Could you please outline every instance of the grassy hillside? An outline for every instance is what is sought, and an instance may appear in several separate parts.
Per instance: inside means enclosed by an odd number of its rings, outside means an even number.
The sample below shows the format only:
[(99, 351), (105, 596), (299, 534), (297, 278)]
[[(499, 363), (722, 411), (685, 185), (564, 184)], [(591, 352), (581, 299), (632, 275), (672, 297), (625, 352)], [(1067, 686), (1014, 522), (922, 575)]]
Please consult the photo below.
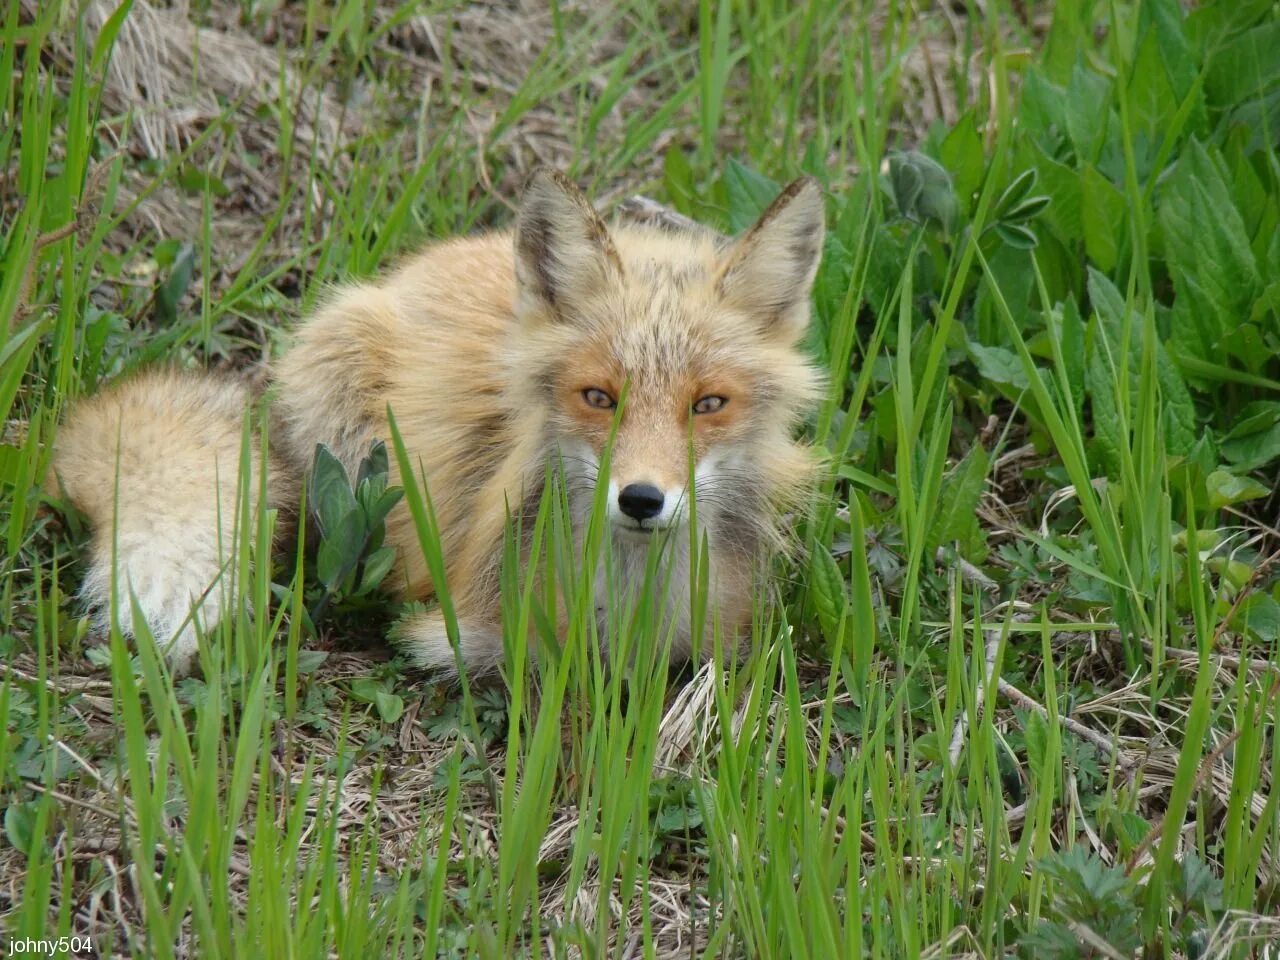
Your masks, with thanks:
[[(7, 955), (182, 957), (1271, 957), (1280, 945), (1280, 166), (1280, 5), (1270, 0), (899, 3), (450, 2), (49, 2), (6, 0), (0, 10), (0, 220), (0, 591), (0, 945)], [(502, 681), (459, 688), (410, 672), (383, 638), (401, 612), (377, 593), (373, 544), (333, 543), (319, 564), (303, 544), (268, 564), (271, 516), (244, 527), (260, 561), (229, 572), (254, 608), (234, 610), (209, 640), (202, 677), (173, 680), (150, 644), (97, 635), (76, 597), (84, 525), (43, 483), (61, 412), (80, 395), (154, 362), (260, 372), (330, 284), (369, 275), (424, 240), (509, 223), (524, 177), (537, 162), (561, 166), (606, 208), (637, 192), (728, 233), (744, 228), (788, 178), (808, 172), (828, 186), (830, 235), (817, 285), (812, 349), (831, 386), (805, 430), (831, 465), (814, 512), (795, 521), (803, 551), (778, 569), (783, 599), (762, 601), (749, 658), (669, 675), (660, 628), (641, 616), (627, 625), (631, 670), (605, 670), (585, 616), (530, 658), (515, 644)], [(571, 598), (586, 596), (555, 498), (546, 499), (533, 536)], [(546, 622), (546, 598), (509, 563), (504, 607), (512, 633)], [(408, 484), (425, 551), (438, 561), (426, 491)]]

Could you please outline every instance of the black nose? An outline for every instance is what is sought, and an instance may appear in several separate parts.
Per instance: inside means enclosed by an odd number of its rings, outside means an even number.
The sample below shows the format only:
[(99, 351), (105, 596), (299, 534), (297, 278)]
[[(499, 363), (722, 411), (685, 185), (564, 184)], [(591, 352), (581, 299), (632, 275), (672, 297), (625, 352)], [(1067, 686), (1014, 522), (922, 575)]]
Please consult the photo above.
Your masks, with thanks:
[(652, 518), (661, 512), (664, 500), (663, 492), (655, 486), (647, 484), (629, 484), (621, 490), (618, 496), (619, 507), (628, 516), (636, 520), (641, 521)]

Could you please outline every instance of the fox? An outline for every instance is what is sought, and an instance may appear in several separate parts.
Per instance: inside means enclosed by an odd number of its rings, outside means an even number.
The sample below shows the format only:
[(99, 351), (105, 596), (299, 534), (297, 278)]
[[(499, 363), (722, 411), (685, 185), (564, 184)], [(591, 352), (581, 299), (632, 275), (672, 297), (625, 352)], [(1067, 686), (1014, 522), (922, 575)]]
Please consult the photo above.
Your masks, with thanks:
[[(667, 537), (662, 556), (672, 661), (689, 658), (698, 628), (687, 595), (691, 542), (707, 543), (708, 618), (735, 642), (747, 629), (771, 559), (787, 547), (786, 517), (802, 507), (814, 488), (819, 459), (797, 430), (822, 393), (823, 377), (803, 346), (811, 321), (811, 295), (824, 244), (824, 196), (816, 180), (801, 177), (782, 190), (753, 226), (731, 241), (714, 232), (605, 221), (568, 176), (540, 167), (526, 184), (513, 227), (432, 242), (379, 279), (340, 286), (292, 331), (291, 342), (268, 367), (265, 392), (230, 374), (152, 368), (73, 404), (55, 437), (51, 472), (60, 495), (86, 517), (91, 534), (81, 596), (101, 627), (109, 626), (113, 599), (121, 631), (137, 637), (139, 615), (178, 675), (196, 669), (200, 635), (213, 629), (232, 598), (238, 491), (246, 410), (266, 397), (269, 452), (253, 447), (250, 468), (267, 482), (247, 495), (249, 510), (276, 509), (287, 531), (317, 445), (324, 443), (352, 474), (373, 443), (391, 438), (390, 410), (409, 461), (429, 488), (456, 625), (456, 652), (443, 611), (420, 606), (397, 626), (395, 639), (413, 665), (440, 673), (492, 671), (504, 662), (500, 575), (507, 524), (537, 506), (552, 466), (561, 471), (574, 533), (580, 536), (599, 492), (605, 496), (607, 536), (616, 567), (639, 578), (654, 537)], [(437, 593), (410, 511), (402, 500), (386, 518), (385, 540), (396, 557), (385, 583), (401, 601), (428, 601)], [(403, 483), (394, 457), (389, 482)]]

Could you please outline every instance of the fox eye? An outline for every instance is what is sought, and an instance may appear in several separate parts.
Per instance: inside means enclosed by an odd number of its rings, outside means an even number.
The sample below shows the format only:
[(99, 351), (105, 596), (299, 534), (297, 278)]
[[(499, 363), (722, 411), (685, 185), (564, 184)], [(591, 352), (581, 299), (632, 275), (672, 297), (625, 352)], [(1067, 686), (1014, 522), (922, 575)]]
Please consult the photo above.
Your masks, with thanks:
[(718, 395), (708, 395), (697, 400), (693, 407), (694, 414), (705, 414), (714, 413), (720, 411), (728, 402), (728, 398)]
[(610, 394), (603, 390), (592, 387), (582, 391), (583, 398), (588, 405), (596, 409), (606, 410), (610, 410), (616, 407), (616, 401)]

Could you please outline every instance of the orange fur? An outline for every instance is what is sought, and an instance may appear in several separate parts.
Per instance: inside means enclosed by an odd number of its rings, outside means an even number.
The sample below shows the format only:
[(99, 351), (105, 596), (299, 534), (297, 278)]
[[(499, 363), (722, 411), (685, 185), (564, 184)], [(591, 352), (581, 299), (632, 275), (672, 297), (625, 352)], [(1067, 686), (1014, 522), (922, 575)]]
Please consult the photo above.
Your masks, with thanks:
[[(603, 224), (571, 183), (544, 171), (531, 181), (516, 229), (438, 243), (406, 261), (381, 281), (342, 288), (295, 332), (294, 343), (273, 366), (273, 446), (298, 474), (310, 464), (317, 443), (326, 443), (351, 471), (374, 439), (389, 437), (389, 405), (416, 470), (430, 488), (468, 667), (481, 670), (501, 660), (497, 571), (506, 517), (540, 494), (547, 463), (563, 456), (572, 489), (608, 482), (618, 550), (638, 556), (649, 528), (684, 523), (690, 434), (699, 484), (698, 515), (711, 540), (713, 608), (731, 629), (748, 620), (763, 558), (779, 544), (777, 517), (803, 494), (813, 471), (811, 457), (792, 437), (798, 418), (817, 395), (819, 379), (797, 346), (809, 319), (809, 294), (822, 243), (822, 196), (810, 180), (794, 183), (741, 240), (724, 250), (709, 236)], [(199, 379), (111, 392), (100, 404), (131, 407), (107, 424), (122, 435), (120, 536), (150, 536), (151, 526), (133, 511), (165, 477), (176, 475), (161, 502), (167, 532), (209, 522), (193, 505), (208, 499), (207, 460), (223, 460), (230, 448), (225, 436), (201, 445), (199, 467), (189, 446), (198, 431), (186, 412), (143, 401), (172, 388), (175, 398), (200, 394)], [(95, 530), (103, 530), (111, 514), (88, 487), (107, 470), (106, 452), (85, 437), (105, 428), (90, 422), (97, 408), (90, 400), (59, 435), (55, 462), (72, 500), (87, 504)], [(434, 587), (403, 504), (388, 517), (387, 542), (397, 549), (398, 563), (388, 581), (403, 598), (428, 598)], [(430, 613), (407, 625), (403, 640), (419, 662), (438, 669), (454, 663), (440, 616)], [(628, 391), (608, 479), (594, 475), (614, 413), (591, 405), (583, 391), (597, 389), (614, 399)], [(649, 484), (667, 495), (649, 527), (621, 510), (618, 491), (632, 484)], [(672, 597), (678, 654), (687, 653), (691, 625), (679, 597)], [(238, 403), (211, 406), (208, 417), (239, 433)], [(692, 414), (692, 405), (707, 396), (728, 400), (720, 408)], [(101, 532), (93, 548), (96, 565), (103, 549)]]

